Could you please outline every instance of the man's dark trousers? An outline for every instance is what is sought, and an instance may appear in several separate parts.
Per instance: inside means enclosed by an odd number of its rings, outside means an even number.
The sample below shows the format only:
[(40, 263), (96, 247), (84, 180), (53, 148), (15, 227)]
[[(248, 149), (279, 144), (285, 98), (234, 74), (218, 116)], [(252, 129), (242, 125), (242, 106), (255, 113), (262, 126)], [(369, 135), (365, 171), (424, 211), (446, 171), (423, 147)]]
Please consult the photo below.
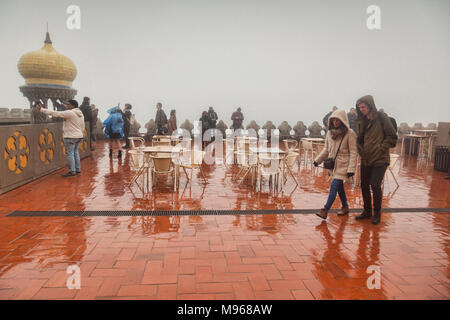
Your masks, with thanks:
[(381, 184), (388, 165), (389, 164), (383, 163), (376, 163), (371, 166), (366, 166), (363, 164), (361, 164), (361, 188), (363, 197), (364, 205), (364, 210), (369, 213), (372, 212), (372, 200), (371, 193), (370, 189), (372, 189), (373, 197), (373, 208), (375, 212), (381, 212), (382, 197), (382, 193)]
[(129, 144), (129, 138), (128, 140), (130, 129), (130, 127), (125, 125), (124, 128), (124, 132), (125, 146), (127, 149), (130, 145)]

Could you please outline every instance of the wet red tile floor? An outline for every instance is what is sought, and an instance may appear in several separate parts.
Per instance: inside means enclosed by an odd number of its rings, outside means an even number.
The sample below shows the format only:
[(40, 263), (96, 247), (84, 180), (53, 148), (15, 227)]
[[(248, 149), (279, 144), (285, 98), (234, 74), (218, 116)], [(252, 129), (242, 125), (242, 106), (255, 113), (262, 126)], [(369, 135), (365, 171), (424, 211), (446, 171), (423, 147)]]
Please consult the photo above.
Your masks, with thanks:
[[(282, 214), (100, 217), (7, 217), (13, 210), (105, 210), (296, 209), (316, 209), (322, 207), (327, 197), (329, 184), (322, 168), (314, 172), (309, 165), (295, 166), (293, 171), (300, 184), (296, 189), (291, 178), (286, 182), (284, 194), (271, 195), (266, 184), (260, 193), (231, 180), (233, 169), (220, 165), (203, 165), (208, 184), (203, 184), (197, 173), (191, 186), (186, 185), (186, 177), (181, 175), (179, 192), (173, 192), (171, 178), (160, 181), (152, 194), (144, 199), (136, 189), (134, 194), (125, 186), (130, 177), (129, 158), (109, 160), (107, 144), (99, 142), (93, 156), (82, 161), (82, 174), (75, 177), (61, 178), (60, 170), (0, 196), (0, 299), (450, 299), (449, 263), (450, 245), (449, 212), (415, 212), (383, 213), (381, 225), (374, 226), (368, 221), (354, 221), (355, 212), (343, 218), (331, 213), (326, 222), (312, 214)], [(392, 178), (385, 183), (383, 208), (450, 208), (450, 181), (444, 179), (445, 173), (434, 171), (432, 163), (420, 161), (413, 157), (403, 157), (393, 170), (401, 186), (395, 191)], [(80, 266), (81, 289), (67, 289), (67, 268), (72, 265)], [(380, 288), (368, 289), (368, 266), (379, 266), (381, 279)], [(362, 208), (359, 189), (346, 186), (350, 208)], [(341, 205), (337, 199), (334, 208)]]

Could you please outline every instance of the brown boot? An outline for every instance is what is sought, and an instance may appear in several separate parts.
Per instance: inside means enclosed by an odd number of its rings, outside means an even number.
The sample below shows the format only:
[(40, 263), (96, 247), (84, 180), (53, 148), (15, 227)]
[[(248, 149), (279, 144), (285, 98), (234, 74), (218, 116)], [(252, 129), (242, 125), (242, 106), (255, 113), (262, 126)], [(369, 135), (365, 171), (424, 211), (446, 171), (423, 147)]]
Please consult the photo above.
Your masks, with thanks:
[(323, 208), (318, 212), (315, 214), (323, 219), (326, 219), (327, 218), (328, 210), (329, 209)]
[(349, 214), (349, 208), (348, 206), (344, 206), (344, 208), (343, 206), (340, 212), (338, 212), (339, 217), (340, 216), (347, 215)]

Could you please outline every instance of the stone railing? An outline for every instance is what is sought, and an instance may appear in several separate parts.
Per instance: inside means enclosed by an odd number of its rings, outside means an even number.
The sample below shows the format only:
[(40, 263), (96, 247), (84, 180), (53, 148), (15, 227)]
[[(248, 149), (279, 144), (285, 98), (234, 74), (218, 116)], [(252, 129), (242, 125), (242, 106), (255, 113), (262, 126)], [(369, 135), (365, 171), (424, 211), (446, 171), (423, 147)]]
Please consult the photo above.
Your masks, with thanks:
[(9, 124), (26, 123), (30, 123), (31, 121), (31, 109), (29, 108), (25, 109), (19, 108), (0, 108), (0, 124)]
[[(67, 165), (62, 129), (62, 122), (50, 122), (38, 124), (6, 125), (0, 126), (0, 150), (2, 150), (2, 156), (0, 159), (0, 194), (4, 193), (12, 189), (59, 169)], [(79, 150), (80, 158), (85, 158), (91, 154), (89, 142), (89, 132), (85, 129), (85, 137), (80, 144)], [(89, 124), (86, 123), (87, 129)]]
[[(262, 129), (267, 133), (268, 140), (270, 138), (272, 130), (278, 129), (279, 131), (280, 139), (284, 139), (289, 138), (299, 140), (304, 137), (319, 138), (324, 138), (326, 134), (326, 128), (321, 125), (318, 121), (314, 121), (308, 126), (302, 121), (298, 121), (293, 127), (286, 121), (282, 121), (278, 127), (271, 121), (267, 121), (264, 125), (260, 126), (255, 120), (252, 120), (243, 128), (248, 129), (252, 129), (258, 132)], [(409, 134), (412, 130), (425, 129), (436, 129), (437, 125), (434, 123), (429, 123), (426, 127), (421, 123), (415, 123), (412, 127), (403, 121), (398, 127), (398, 134), (400, 139), (405, 134)], [(157, 133), (157, 128), (154, 119), (150, 119), (145, 125), (146, 130), (145, 137), (150, 138)], [(192, 134), (194, 124), (187, 119), (185, 121), (178, 125), (178, 127), (186, 130)], [(225, 136), (225, 130), (231, 127), (231, 122), (229, 126), (222, 119), (217, 122), (216, 128), (221, 131), (223, 136)], [(139, 132), (140, 124), (136, 122), (136, 125), (133, 132), (133, 125), (131, 132), (135, 135), (140, 135)], [(96, 131), (96, 135), (104, 133)], [(97, 124), (97, 131), (99, 126)]]

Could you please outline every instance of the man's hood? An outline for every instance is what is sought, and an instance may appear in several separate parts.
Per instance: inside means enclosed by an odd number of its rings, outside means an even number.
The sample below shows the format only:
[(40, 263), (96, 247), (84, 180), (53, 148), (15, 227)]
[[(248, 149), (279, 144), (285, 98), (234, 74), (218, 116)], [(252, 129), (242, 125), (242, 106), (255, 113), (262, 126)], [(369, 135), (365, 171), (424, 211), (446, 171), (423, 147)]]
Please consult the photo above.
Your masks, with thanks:
[(328, 120), (328, 128), (330, 128), (331, 122), (332, 119), (335, 118), (339, 119), (347, 128), (348, 129), (350, 129), (349, 123), (348, 119), (347, 114), (344, 109), (338, 109), (331, 114)]
[(356, 103), (356, 110), (358, 114), (358, 117), (360, 117), (364, 116), (361, 112), (358, 107), (359, 104), (364, 102), (365, 103), (368, 105), (373, 115), (374, 114), (377, 112), (377, 109), (375, 105), (374, 99), (371, 95), (367, 95), (358, 99)]
[(73, 108), (75, 109), (72, 109), (78, 117), (83, 117), (83, 115), (82, 111), (78, 108)]

